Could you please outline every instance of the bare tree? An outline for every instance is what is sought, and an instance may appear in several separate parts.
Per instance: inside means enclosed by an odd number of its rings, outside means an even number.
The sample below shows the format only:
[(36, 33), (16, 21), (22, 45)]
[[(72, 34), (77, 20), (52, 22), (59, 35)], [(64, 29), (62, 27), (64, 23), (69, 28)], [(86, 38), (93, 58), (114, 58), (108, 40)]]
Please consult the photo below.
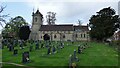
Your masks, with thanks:
[(81, 20), (78, 20), (78, 21), (79, 26), (83, 25), (82, 24)]
[(56, 13), (52, 12), (47, 12), (48, 15), (46, 17), (48, 25), (54, 25), (56, 20), (56, 16), (55, 18)]
[(8, 17), (8, 13), (7, 15), (2, 15), (2, 13), (6, 7), (7, 6), (0, 6), (0, 24), (3, 28), (3, 23), (6, 24), (5, 18)]

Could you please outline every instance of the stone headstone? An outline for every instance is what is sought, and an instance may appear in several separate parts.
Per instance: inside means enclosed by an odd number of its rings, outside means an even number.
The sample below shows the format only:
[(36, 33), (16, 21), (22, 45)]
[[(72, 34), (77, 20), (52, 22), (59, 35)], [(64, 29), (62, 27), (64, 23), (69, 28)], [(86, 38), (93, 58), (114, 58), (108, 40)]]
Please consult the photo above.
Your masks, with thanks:
[(51, 54), (51, 47), (48, 47), (48, 49), (47, 54)]
[(70, 53), (69, 60), (69, 68), (72, 68), (73, 57)]
[(10, 44), (8, 41), (7, 46), (8, 49), (10, 45)]
[(29, 56), (29, 52), (24, 52), (22, 55), (22, 63), (26, 63), (30, 61)]
[(56, 49), (54, 45), (52, 48), (52, 53), (56, 53)]
[(75, 60), (76, 58), (76, 50), (74, 50), (73, 57)]
[(36, 50), (39, 49), (39, 43), (37, 41), (35, 48)]
[(80, 46), (78, 46), (78, 53), (80, 54), (82, 51)]
[(23, 45), (22, 41), (19, 43), (20, 47), (19, 45), (20, 49), (23, 49)]
[(41, 47), (42, 48), (44, 48), (44, 44), (42, 42)]
[(9, 51), (13, 51), (14, 50), (14, 46), (10, 44), (9, 49)]
[(74, 50), (73, 56), (73, 60), (76, 61), (78, 61), (78, 59), (76, 55), (76, 50)]
[(18, 49), (16, 49), (13, 51), (13, 55), (17, 55), (18, 53)]

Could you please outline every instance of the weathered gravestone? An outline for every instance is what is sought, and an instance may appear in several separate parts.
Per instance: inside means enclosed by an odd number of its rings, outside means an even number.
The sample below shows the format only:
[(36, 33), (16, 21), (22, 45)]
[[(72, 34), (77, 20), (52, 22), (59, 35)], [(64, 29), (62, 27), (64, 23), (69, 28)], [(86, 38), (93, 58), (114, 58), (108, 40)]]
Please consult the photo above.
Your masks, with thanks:
[(52, 48), (52, 52), (53, 54), (56, 53), (56, 49), (54, 45)]
[(10, 44), (8, 41), (7, 46), (8, 49), (10, 45)]
[(10, 44), (9, 47), (9, 51), (13, 51), (14, 50), (14, 46)]
[(73, 60), (76, 61), (78, 61), (78, 59), (76, 55), (76, 50), (74, 50), (73, 56)]
[(59, 52), (61, 48), (60, 45), (57, 45), (57, 52)]
[(70, 53), (69, 60), (69, 68), (72, 68), (73, 58), (73, 57)]
[(37, 41), (36, 44), (35, 48), (36, 50), (39, 49), (39, 43)]
[(49, 47), (49, 43), (46, 43), (46, 47)]
[(51, 54), (51, 47), (49, 46), (48, 48), (47, 55), (50, 54)]
[(78, 52), (79, 54), (82, 53), (82, 50), (80, 46), (78, 46)]
[(42, 42), (41, 47), (42, 48), (44, 48), (44, 44)]
[(20, 47), (19, 45), (20, 49), (23, 49), (23, 45), (22, 41), (19, 43)]
[(22, 55), (22, 63), (26, 63), (30, 61), (29, 56), (29, 52), (24, 52)]
[(18, 49), (16, 49), (13, 51), (13, 55), (17, 55), (18, 53)]
[(64, 48), (64, 43), (61, 43), (61, 48)]

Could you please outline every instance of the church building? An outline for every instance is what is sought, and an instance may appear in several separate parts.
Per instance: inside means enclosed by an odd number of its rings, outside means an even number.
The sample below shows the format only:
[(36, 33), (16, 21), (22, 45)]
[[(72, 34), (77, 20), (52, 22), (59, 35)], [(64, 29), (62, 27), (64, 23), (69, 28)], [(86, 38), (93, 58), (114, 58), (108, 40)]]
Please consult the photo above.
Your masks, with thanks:
[(43, 25), (43, 16), (39, 11), (38, 9), (35, 13), (33, 11), (32, 16), (32, 26), (30, 35), (29, 39), (34, 40), (44, 40), (44, 37), (46, 34), (49, 35), (51, 41), (89, 41), (89, 31), (88, 26), (76, 25), (78, 26), (71, 24), (62, 24), (56, 25), (58, 24), (50, 25)]

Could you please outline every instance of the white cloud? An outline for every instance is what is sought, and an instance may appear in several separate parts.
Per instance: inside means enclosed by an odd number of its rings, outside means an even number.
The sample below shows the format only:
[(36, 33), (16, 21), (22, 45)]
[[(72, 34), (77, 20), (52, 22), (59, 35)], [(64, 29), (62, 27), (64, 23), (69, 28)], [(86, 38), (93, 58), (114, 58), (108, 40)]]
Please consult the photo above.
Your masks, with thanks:
[(1, 2), (36, 2), (34, 1), (39, 2), (118, 2), (120, 0), (1, 0)]
[[(54, 0), (53, 0), (50, 2), (42, 1), (42, 2), (38, 0), (30, 0), (34, 2), (27, 2), (28, 5), (33, 8), (34, 7), (35, 9), (39, 8), (40, 12), (44, 15), (44, 19), (48, 11), (56, 12), (57, 13), (56, 18), (57, 16), (57, 21), (55, 22), (60, 23), (70, 23), (75, 24), (77, 21), (79, 19), (83, 21), (83, 24), (87, 24), (89, 22), (89, 18), (98, 11), (103, 8), (111, 6), (113, 8), (117, 11), (117, 2), (97, 2), (101, 0), (97, 0), (96, 2), (54, 2)], [(84, 0), (87, 1), (89, 0)], [(109, 0), (112, 1), (114, 0)]]

